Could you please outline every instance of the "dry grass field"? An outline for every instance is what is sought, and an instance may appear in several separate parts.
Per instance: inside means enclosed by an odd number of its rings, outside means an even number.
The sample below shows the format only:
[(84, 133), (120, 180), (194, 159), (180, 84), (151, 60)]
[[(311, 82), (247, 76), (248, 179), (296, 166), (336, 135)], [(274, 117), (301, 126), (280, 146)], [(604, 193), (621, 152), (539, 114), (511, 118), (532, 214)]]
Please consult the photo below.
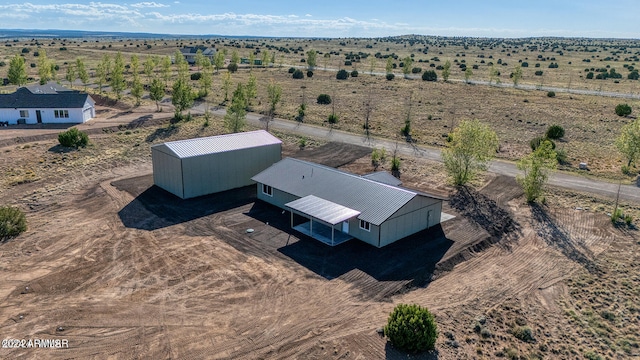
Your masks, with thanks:
[[(637, 109), (640, 101), (592, 95), (580, 95), (557, 92), (555, 97), (549, 98), (546, 91), (527, 90), (463, 83), (464, 75), (458, 64), (478, 65), (471, 80), (489, 80), (490, 61), (501, 71), (500, 82), (511, 83), (509, 75), (517, 63), (526, 62), (530, 65), (524, 69), (521, 84), (624, 93), (637, 95), (640, 91), (640, 81), (626, 79), (630, 69), (636, 69), (640, 43), (631, 40), (545, 39), (508, 40), (402, 37), (388, 39), (242, 39), (138, 40), (72, 39), (6, 40), (4, 48), (0, 48), (0, 60), (7, 64), (0, 68), (0, 77), (4, 76), (11, 56), (28, 49), (24, 54), (30, 76), (37, 80), (37, 69), (29, 66), (38, 62), (33, 53), (42, 47), (59, 67), (58, 78), (63, 84), (67, 66), (77, 58), (83, 58), (93, 76), (98, 62), (105, 53), (113, 58), (118, 51), (123, 53), (128, 64), (130, 54), (137, 54), (143, 63), (148, 56), (170, 56), (181, 46), (206, 45), (227, 51), (227, 64), (233, 51), (247, 59), (253, 51), (257, 60), (265, 50), (275, 55), (275, 64), (267, 68), (241, 65), (240, 70), (232, 75), (230, 95), (238, 82), (246, 83), (251, 72), (257, 79), (258, 93), (250, 108), (257, 112), (267, 113), (267, 84), (272, 80), (283, 86), (283, 98), (276, 110), (277, 117), (293, 120), (297, 114), (297, 108), (304, 101), (308, 107), (305, 122), (328, 125), (327, 118), (334, 111), (339, 117), (336, 128), (358, 133), (363, 133), (365, 103), (372, 103), (370, 124), (372, 135), (401, 139), (400, 132), (408, 113), (412, 121), (412, 138), (419, 143), (439, 147), (445, 144), (446, 134), (462, 119), (478, 119), (491, 125), (498, 134), (501, 146), (499, 157), (515, 160), (530, 151), (528, 143), (533, 137), (543, 135), (549, 125), (558, 124), (565, 128), (567, 134), (557, 145), (567, 153), (567, 162), (560, 167), (565, 170), (578, 171), (578, 163), (587, 162), (592, 175), (632, 182), (633, 178), (623, 176), (620, 171), (622, 160), (615, 148), (614, 141), (623, 125), (633, 119), (618, 117), (614, 111), (616, 104), (627, 103)], [(447, 58), (453, 62), (451, 82), (443, 83), (438, 69), (439, 82), (403, 79), (400, 68), (395, 69), (396, 77), (393, 81), (368, 74), (373, 63), (374, 72), (383, 74), (387, 56), (396, 56), (394, 63), (398, 65), (404, 57), (413, 55), (414, 67), (433, 70), (432, 65), (442, 65)], [(292, 66), (306, 66), (302, 61), (310, 48), (319, 51), (314, 77), (294, 80), (287, 70)], [(211, 105), (225, 104), (222, 86), (224, 69), (214, 75), (212, 90), (206, 100)], [(587, 80), (585, 69), (615, 68), (621, 79)], [(337, 68), (359, 71), (359, 77), (341, 81), (335, 78)], [(331, 105), (318, 105), (315, 98), (322, 93), (329, 94), (335, 102)], [(125, 96), (123, 102), (133, 104), (131, 96)], [(345, 66), (346, 57), (352, 58), (352, 65)], [(543, 70), (543, 76), (534, 76), (536, 70)], [(13, 91), (14, 87), (6, 86), (1, 91)], [(558, 63), (558, 68), (548, 68), (550, 63)], [(148, 98), (142, 104), (152, 105)], [(194, 65), (190, 72), (199, 71)], [(155, 70), (159, 75), (160, 65)]]

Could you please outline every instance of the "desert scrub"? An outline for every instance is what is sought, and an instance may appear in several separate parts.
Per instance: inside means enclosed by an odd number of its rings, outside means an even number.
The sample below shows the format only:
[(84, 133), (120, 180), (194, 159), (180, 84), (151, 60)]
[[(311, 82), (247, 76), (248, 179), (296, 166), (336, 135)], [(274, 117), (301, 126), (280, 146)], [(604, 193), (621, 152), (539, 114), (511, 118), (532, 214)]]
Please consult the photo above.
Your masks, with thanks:
[(19, 235), (27, 229), (26, 220), (25, 214), (20, 209), (13, 207), (8, 206), (0, 207), (0, 240), (1, 240)]
[(438, 335), (437, 326), (433, 314), (426, 308), (416, 305), (398, 304), (388, 318), (388, 322), (384, 329), (384, 334), (396, 348), (412, 353), (416, 353), (434, 349), (436, 340)]
[(73, 148), (85, 147), (88, 145), (89, 141), (88, 135), (74, 127), (73, 127), (68, 130), (64, 132), (58, 134), (58, 140), (60, 144), (65, 147), (75, 147)]

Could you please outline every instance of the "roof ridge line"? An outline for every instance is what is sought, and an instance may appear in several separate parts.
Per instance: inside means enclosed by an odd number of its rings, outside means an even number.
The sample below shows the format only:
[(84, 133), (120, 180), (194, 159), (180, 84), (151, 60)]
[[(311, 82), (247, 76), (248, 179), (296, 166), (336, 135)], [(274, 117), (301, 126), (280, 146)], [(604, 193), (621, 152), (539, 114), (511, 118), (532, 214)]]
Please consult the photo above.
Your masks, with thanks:
[(303, 160), (290, 157), (284, 159), (291, 159), (302, 163), (309, 164), (313, 166), (324, 168), (324, 169), (352, 177), (378, 185), (386, 187), (403, 191), (411, 194), (418, 195), (418, 193), (410, 190), (375, 181), (364, 177), (359, 175), (348, 172), (331, 167), (324, 165), (311, 162)]

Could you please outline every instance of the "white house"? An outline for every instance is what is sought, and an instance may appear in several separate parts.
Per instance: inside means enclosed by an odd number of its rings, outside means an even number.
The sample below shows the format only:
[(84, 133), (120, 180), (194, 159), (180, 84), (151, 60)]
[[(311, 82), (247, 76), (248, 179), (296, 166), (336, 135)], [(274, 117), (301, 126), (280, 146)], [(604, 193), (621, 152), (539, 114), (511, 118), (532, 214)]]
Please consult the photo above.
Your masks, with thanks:
[(66, 88), (53, 82), (47, 84), (22, 87), (12, 94), (0, 94), (0, 122), (8, 122), (8, 124), (66, 123), (83, 123), (95, 117), (95, 102), (88, 94)]
[(186, 61), (190, 64), (195, 64), (196, 60), (196, 55), (199, 49), (201, 51), (203, 56), (213, 62), (213, 57), (215, 56), (216, 50), (215, 48), (208, 48), (202, 45), (197, 45), (199, 46), (189, 47), (186, 46), (180, 49), (180, 51)]

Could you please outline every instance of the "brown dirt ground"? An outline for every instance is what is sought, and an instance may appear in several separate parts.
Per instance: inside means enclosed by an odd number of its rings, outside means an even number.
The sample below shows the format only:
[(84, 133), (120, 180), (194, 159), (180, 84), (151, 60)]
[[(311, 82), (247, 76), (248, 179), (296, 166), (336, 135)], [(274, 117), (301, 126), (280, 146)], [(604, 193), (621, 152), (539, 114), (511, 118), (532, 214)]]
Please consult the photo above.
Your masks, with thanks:
[[(182, 201), (152, 186), (151, 167), (147, 152), (139, 149), (132, 161), (114, 158), (94, 164), (87, 170), (44, 175), (38, 181), (10, 185), (2, 194), (26, 210), (30, 229), (19, 237), (0, 244), (0, 300), (0, 332), (4, 338), (68, 338), (69, 350), (0, 349), (0, 358), (146, 358), (213, 359), (217, 358), (382, 359), (434, 358), (449, 359), (489, 358), (514, 353), (569, 359), (593, 348), (614, 358), (637, 352), (637, 339), (625, 332), (629, 353), (621, 345), (600, 350), (600, 338), (585, 335), (571, 341), (562, 337), (576, 327), (565, 314), (567, 308), (580, 308), (587, 299), (573, 296), (572, 283), (564, 280), (574, 277), (599, 277), (610, 269), (600, 259), (605, 250), (635, 244), (634, 234), (613, 229), (605, 215), (558, 207), (530, 207), (523, 204), (521, 192), (512, 179), (488, 176), (486, 185), (478, 191), (470, 189), (451, 194), (444, 211), (457, 215), (455, 219), (379, 250), (354, 240), (332, 249), (289, 230), (289, 218), (279, 210), (255, 200), (255, 188), (249, 187), (186, 201)], [(417, 303), (428, 307), (435, 313), (441, 334), (435, 353), (407, 357), (395, 350), (377, 332), (396, 303)], [(290, 140), (283, 153), (363, 173), (372, 172), (368, 153), (361, 148), (334, 144), (301, 150)], [(403, 159), (405, 185), (429, 192), (450, 193), (451, 189), (444, 185), (437, 164), (415, 159)], [(4, 153), (3, 166), (22, 162), (48, 146)], [(510, 335), (514, 323), (531, 325), (536, 342), (522, 342)], [(637, 296), (638, 277), (631, 272), (628, 308), (614, 310), (622, 323)], [(81, 154), (50, 155), (66, 165), (84, 161)], [(111, 134), (103, 141), (117, 143), (124, 134)], [(576, 321), (590, 321), (580, 311)]]

